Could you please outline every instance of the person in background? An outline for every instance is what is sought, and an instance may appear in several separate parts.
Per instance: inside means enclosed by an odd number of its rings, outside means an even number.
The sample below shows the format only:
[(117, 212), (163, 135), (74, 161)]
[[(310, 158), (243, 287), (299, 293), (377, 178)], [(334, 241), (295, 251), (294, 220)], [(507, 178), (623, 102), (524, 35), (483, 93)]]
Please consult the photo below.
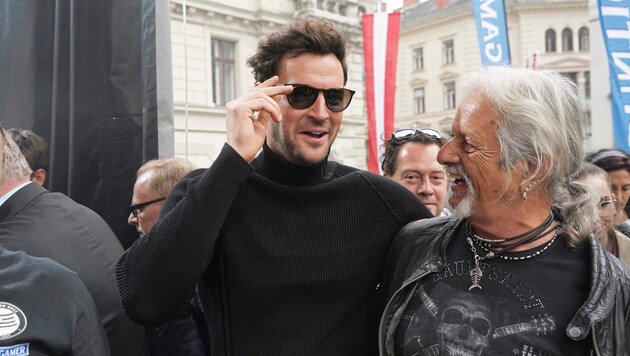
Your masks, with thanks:
[(614, 227), (613, 220), (614, 216), (618, 213), (615, 206), (616, 199), (611, 187), (611, 179), (605, 170), (591, 163), (584, 162), (578, 171), (569, 178), (573, 181), (583, 183), (595, 189), (601, 197), (600, 204), (599, 223), (594, 232), (603, 246), (607, 250), (627, 264), (630, 264), (630, 238), (618, 231)]
[[(150, 160), (140, 167), (137, 172), (137, 177), (134, 187), (128, 223), (136, 227), (141, 237), (151, 230), (159, 218), (164, 199), (180, 179), (197, 167), (193, 163), (185, 159), (176, 157), (158, 160)], [(150, 326), (146, 328), (147, 339), (150, 352), (154, 356), (165, 355), (163, 356), (176, 355), (198, 356), (206, 355), (206, 347), (207, 326), (197, 297), (195, 295), (191, 300), (189, 308), (180, 315), (157, 325)]]
[(18, 128), (13, 128), (6, 130), (18, 146), (22, 154), (28, 163), (32, 171), (30, 178), (32, 181), (42, 186), (44, 185), (49, 165), (49, 147), (47, 142), (40, 136), (29, 130)]
[(248, 60), (258, 84), (247, 93), (226, 105), (227, 142), (209, 170), (194, 171), (180, 181), (165, 201), (160, 219), (149, 232), (135, 242), (120, 259), (117, 268), (117, 278), (125, 311), (136, 321), (150, 325), (170, 318), (187, 308), (195, 286), (199, 283), (199, 294), (211, 335), (211, 355), (252, 355), (295, 356), (323, 355), (366, 356), (378, 354), (377, 339), (378, 320), (381, 312), (379, 278), (386, 253), (397, 231), (411, 221), (432, 216), (419, 200), (403, 187), (387, 178), (328, 160), (330, 149), (340, 129), (344, 110), (349, 106), (354, 92), (344, 87), (348, 79), (345, 40), (341, 30), (332, 23), (321, 19), (305, 18), (290, 23), (260, 41), (256, 53)]
[(29, 256), (22, 252), (13, 252), (0, 247), (0, 355), (32, 355), (61, 356), (65, 355), (80, 356), (85, 355), (110, 356), (107, 338), (91, 295), (79, 277), (73, 272), (50, 259)]
[(147, 162), (138, 169), (137, 176), (133, 189), (132, 203), (130, 207), (130, 213), (128, 219), (130, 225), (136, 226), (138, 233), (142, 236), (153, 228), (159, 217), (164, 201), (168, 194), (180, 179), (197, 167), (194, 164), (186, 159), (174, 157), (160, 160), (151, 160)]
[(625, 152), (615, 149), (602, 149), (587, 155), (585, 160), (605, 170), (611, 178), (612, 190), (616, 198), (615, 208), (617, 212), (613, 221), (618, 230), (630, 237), (630, 221), (627, 210), (628, 202), (630, 199), (630, 156)]
[(383, 144), (384, 150), (381, 156), (381, 168), (385, 177), (390, 178), (406, 187), (411, 192), (417, 196), (431, 212), (435, 216), (446, 216), (451, 214), (445, 207), (447, 190), (447, 176), (445, 168), (437, 160), (438, 151), (446, 141), (438, 131), (430, 128), (405, 128), (394, 131), (391, 137)]
[[(6, 249), (0, 240), (0, 355), (110, 355), (106, 335), (91, 295), (81, 280), (75, 273), (47, 258), (39, 258), (30, 256), (21, 251), (15, 252)], [(0, 183), (10, 180), (13, 175), (10, 168), (18, 164), (25, 175), (30, 171), (24, 158), (14, 144), (4, 144), (12, 139), (4, 137), (4, 132), (0, 130)], [(6, 204), (7, 193), (1, 191), (0, 208)], [(7, 145), (12, 149), (5, 152)], [(23, 237), (18, 235), (16, 239)]]
[(123, 251), (119, 241), (105, 221), (93, 211), (60, 193), (52, 193), (39, 185), (30, 181), (31, 169), (15, 143), (0, 125), (0, 145), (3, 149), (3, 158), (0, 174), (0, 246), (11, 251), (22, 251), (32, 256), (50, 258), (76, 273), (81, 279), (91, 294), (108, 337), (110, 351), (114, 355), (144, 355), (148, 354), (143, 328), (130, 320), (123, 311), (116, 283), (114, 270), (117, 259), (122, 255)]
[(486, 67), (466, 85), (452, 125), (452, 138), (439, 150), (438, 161), (445, 165), (451, 177), (448, 200), (454, 215), (415, 222), (408, 225), (397, 235), (388, 254), (383, 283), (389, 301), (381, 320), (379, 340), (382, 356), (399, 355), (611, 355), (630, 356), (630, 268), (603, 248), (592, 232), (599, 221), (600, 197), (582, 183), (570, 181), (569, 176), (578, 171), (583, 158), (584, 111), (574, 83), (557, 72), (506, 67)]

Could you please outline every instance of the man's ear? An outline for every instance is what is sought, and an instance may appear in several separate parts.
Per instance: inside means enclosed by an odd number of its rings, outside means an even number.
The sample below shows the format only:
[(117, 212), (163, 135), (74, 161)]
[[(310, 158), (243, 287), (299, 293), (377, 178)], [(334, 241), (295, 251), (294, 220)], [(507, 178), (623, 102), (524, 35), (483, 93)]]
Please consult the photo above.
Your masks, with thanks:
[(43, 186), (46, 178), (46, 171), (42, 168), (40, 168), (32, 172), (31, 177), (31, 181)]

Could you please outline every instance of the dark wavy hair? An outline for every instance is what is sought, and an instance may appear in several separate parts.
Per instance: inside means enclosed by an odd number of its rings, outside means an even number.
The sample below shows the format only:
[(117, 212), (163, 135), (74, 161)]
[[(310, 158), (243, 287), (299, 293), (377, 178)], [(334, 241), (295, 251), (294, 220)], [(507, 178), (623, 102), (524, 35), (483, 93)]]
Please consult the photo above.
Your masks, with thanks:
[(586, 159), (589, 162), (603, 169), (608, 172), (619, 170), (625, 170), (630, 172), (630, 155), (623, 151), (616, 149), (600, 149), (599, 151), (587, 154)]
[(446, 142), (446, 138), (442, 137), (438, 138), (434, 136), (426, 134), (418, 130), (414, 134), (401, 139), (395, 138), (393, 135), (387, 140), (382, 145), (384, 149), (380, 158), (382, 171), (386, 174), (392, 176), (397, 168), (397, 160), (399, 151), (404, 144), (410, 142), (426, 145), (430, 145), (435, 144), (441, 148)]
[(24, 156), (29, 164), (30, 168), (34, 171), (40, 169), (48, 170), (49, 164), (49, 150), (48, 143), (40, 136), (29, 130), (18, 128), (12, 128), (6, 131), (19, 147), (21, 152)]
[(344, 85), (347, 81), (347, 72), (345, 38), (341, 30), (331, 22), (314, 18), (303, 18), (287, 25), (278, 31), (259, 41), (256, 53), (246, 61), (251, 68), (257, 82), (262, 82), (277, 74), (280, 61), (286, 57), (293, 58), (303, 53), (311, 53), (320, 55), (333, 54), (338, 58), (342, 65), (344, 76)]

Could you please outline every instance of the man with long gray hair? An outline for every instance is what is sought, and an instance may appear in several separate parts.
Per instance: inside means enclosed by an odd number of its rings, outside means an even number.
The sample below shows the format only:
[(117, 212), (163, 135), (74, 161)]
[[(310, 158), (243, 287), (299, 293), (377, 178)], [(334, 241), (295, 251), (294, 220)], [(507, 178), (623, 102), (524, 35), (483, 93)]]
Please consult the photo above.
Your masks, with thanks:
[(573, 83), (557, 73), (505, 67), (485, 69), (469, 83), (452, 125), (452, 138), (439, 150), (438, 159), (451, 175), (449, 201), (454, 216), (415, 222), (404, 228), (396, 238), (388, 256), (385, 284), (390, 301), (381, 320), (380, 335), (381, 355), (455, 354), (478, 355), (630, 355), (630, 269), (601, 246), (592, 232), (598, 218), (600, 196), (583, 184), (568, 178), (579, 169), (583, 156), (583, 111)]

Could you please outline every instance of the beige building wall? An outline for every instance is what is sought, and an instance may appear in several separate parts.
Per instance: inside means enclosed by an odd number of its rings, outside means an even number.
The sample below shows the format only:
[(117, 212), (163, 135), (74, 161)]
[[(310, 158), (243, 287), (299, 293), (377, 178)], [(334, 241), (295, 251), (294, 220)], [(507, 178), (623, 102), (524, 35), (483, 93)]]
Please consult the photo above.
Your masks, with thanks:
[[(435, 1), (420, 3), (403, 8), (403, 20), (399, 48), (396, 105), (396, 128), (405, 127), (430, 127), (439, 129), (446, 133), (450, 132), (450, 126), (456, 110), (444, 110), (443, 86), (445, 82), (455, 81), (457, 89), (465, 74), (481, 69), (481, 61), (472, 9), (472, 0), (449, 0), (445, 7), (438, 9)], [(550, 69), (565, 73), (576, 73), (578, 91), (582, 98), (586, 109), (590, 112), (590, 101), (586, 96), (585, 90), (588, 85), (585, 73), (590, 72), (590, 51), (579, 51), (578, 30), (583, 27), (589, 28), (589, 17), (588, 0), (505, 0), (506, 7), (511, 59), (514, 66), (526, 66), (528, 57), (537, 52), (537, 67)], [(417, 88), (425, 88), (425, 112), (421, 114), (414, 113), (413, 91)], [(454, 48), (454, 62), (449, 64), (442, 64), (442, 43), (447, 40), (453, 40)], [(545, 53), (545, 32), (549, 29), (555, 30), (557, 53)], [(569, 27), (573, 33), (573, 51), (562, 52), (562, 31)], [(423, 47), (424, 67), (420, 70), (412, 70), (413, 49)], [(456, 102), (464, 99), (456, 92)], [(587, 148), (593, 141), (587, 138)]]
[(360, 19), (362, 13), (374, 11), (375, 2), (369, 1), (293, 0), (232, 0), (228, 1), (196, 0), (186, 2), (186, 12), (184, 13), (182, 0), (171, 1), (171, 22), (173, 65), (175, 148), (175, 156), (186, 157), (203, 168), (209, 166), (220, 152), (226, 139), (225, 130), (225, 109), (213, 102), (211, 47), (212, 38), (235, 42), (236, 97), (243, 95), (255, 85), (250, 68), (246, 66), (246, 59), (254, 53), (259, 39), (295, 18), (303, 16), (316, 16), (326, 18), (342, 26), (347, 38), (349, 80), (346, 86), (357, 92), (350, 106), (344, 113), (344, 121), (336, 141), (331, 150), (331, 158), (342, 163), (365, 169), (367, 160), (367, 138), (363, 76), (363, 51)]

